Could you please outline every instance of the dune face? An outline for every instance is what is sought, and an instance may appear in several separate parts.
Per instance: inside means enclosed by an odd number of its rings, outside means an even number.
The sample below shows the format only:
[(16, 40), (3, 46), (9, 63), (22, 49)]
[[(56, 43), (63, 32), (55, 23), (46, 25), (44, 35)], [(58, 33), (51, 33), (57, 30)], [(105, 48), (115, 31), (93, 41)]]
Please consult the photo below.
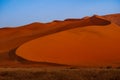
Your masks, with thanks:
[[(71, 26), (82, 25), (86, 26), (87, 27), (82, 27), (74, 28), (69, 30), (63, 31), (53, 34), (44, 37), (38, 38), (40, 39), (33, 40), (21, 46), (17, 49), (17, 55), (24, 58), (28, 60), (39, 62), (46, 62), (63, 64), (72, 65), (82, 65), (91, 66), (96, 65), (100, 66), (107, 65), (114, 65), (120, 62), (116, 62), (119, 61), (120, 57), (118, 57), (118, 56), (120, 52), (119, 47), (119, 43), (120, 37), (119, 39), (120, 30), (119, 26), (115, 25), (116, 24), (111, 24), (111, 22), (104, 19), (98, 16), (94, 16), (88, 19), (82, 20), (81, 19), (81, 23), (76, 22), (77, 24)], [(73, 19), (67, 19), (69, 20), (64, 20), (66, 21), (70, 21)], [(78, 20), (73, 20), (76, 21)], [(99, 26), (94, 26), (97, 25)], [(34, 56), (33, 54), (34, 52)], [(37, 48), (34, 48), (35, 47)]]
[(40, 62), (47, 62), (63, 64), (74, 65), (80, 65), (84, 66), (84, 65), (88, 66), (92, 66), (96, 65), (97, 66), (110, 65), (114, 65), (118, 63), (120, 63), (120, 51), (119, 46), (120, 48), (120, 42), (119, 44), (120, 39), (119, 34), (120, 36), (120, 29), (117, 25), (111, 24), (110, 25), (104, 26), (90, 26), (82, 28), (77, 28), (53, 34), (40, 38), (36, 39), (24, 44), (20, 47), (17, 50), (17, 55), (18, 55), (28, 60)]
[[(14, 28), (1, 28), (0, 31), (0, 61), (2, 61), (1, 65), (0, 66), (5, 64), (6, 65), (23, 63), (24, 62), (32, 62), (30, 61), (37, 62), (46, 62), (63, 64), (74, 65), (82, 65), (83, 62), (85, 66), (86, 65), (98, 65), (95, 63), (100, 62), (100, 66), (106, 64), (111, 61), (110, 65), (111, 64), (113, 59), (113, 65), (115, 60), (111, 57), (108, 59), (105, 58), (107, 54), (108, 54), (109, 50), (113, 50), (109, 54), (113, 55), (113, 51), (117, 52), (115, 54), (119, 53), (118, 47), (119, 41), (119, 27), (117, 26), (119, 22), (117, 18), (110, 14), (111, 18), (110, 18), (103, 16), (99, 16), (95, 15), (91, 17), (85, 17), (81, 19), (67, 19), (63, 21), (56, 20), (52, 22), (48, 23), (41, 23), (37, 22), (22, 26), (21, 26)], [(102, 61), (103, 54), (106, 54), (104, 58)], [(105, 64), (103, 60), (104, 60), (104, 59), (107, 59), (106, 60)], [(115, 57), (116, 60), (120, 57)], [(82, 58), (78, 61), (77, 58)], [(104, 43), (107, 46), (103, 46)], [(78, 54), (78, 57), (74, 56)], [(102, 56), (100, 58), (98, 58), (98, 56)], [(73, 52), (75, 55), (72, 56)], [(69, 54), (71, 56), (66, 56)], [(42, 59), (41, 55), (43, 55)], [(53, 57), (50, 55), (54, 55)], [(108, 47), (105, 49), (103, 48)], [(30, 48), (30, 50), (27, 49)], [(60, 56), (60, 58), (57, 57)], [(92, 47), (90, 46), (93, 45)], [(16, 51), (17, 48), (17, 53)], [(89, 56), (88, 54), (89, 51)], [(88, 57), (88, 62), (87, 60)], [(93, 61), (96, 60), (98, 61)]]

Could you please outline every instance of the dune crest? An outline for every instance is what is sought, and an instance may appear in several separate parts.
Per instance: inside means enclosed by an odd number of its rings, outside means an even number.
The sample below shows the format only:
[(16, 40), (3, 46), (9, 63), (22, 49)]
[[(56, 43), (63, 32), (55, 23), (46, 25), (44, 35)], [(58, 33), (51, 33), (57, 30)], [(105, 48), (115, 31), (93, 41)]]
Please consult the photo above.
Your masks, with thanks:
[(116, 14), (111, 14), (103, 16), (101, 16), (108, 20), (120, 26), (120, 13)]

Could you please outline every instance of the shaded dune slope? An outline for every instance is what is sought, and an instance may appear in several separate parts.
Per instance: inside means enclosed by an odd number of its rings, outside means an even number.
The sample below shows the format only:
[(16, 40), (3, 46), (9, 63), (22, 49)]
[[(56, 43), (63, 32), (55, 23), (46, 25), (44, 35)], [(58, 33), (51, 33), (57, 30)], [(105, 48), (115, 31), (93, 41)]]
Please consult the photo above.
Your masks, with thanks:
[(27, 42), (34, 39), (45, 36), (55, 33), (62, 31), (68, 30), (69, 29), (73, 29), (79, 27), (96, 26), (94, 25), (103, 26), (111, 24), (111, 21), (105, 19), (105, 18), (98, 16), (92, 16), (92, 17), (80, 19), (69, 19), (62, 21), (55, 21), (48, 23), (39, 23), (37, 22), (23, 26), (18, 27), (14, 28), (4, 28), (0, 29), (0, 40), (1, 38), (0, 43), (0, 61), (3, 61), (0, 65), (5, 64), (24, 62), (30, 62), (21, 57), (17, 56), (15, 52), (18, 47)]

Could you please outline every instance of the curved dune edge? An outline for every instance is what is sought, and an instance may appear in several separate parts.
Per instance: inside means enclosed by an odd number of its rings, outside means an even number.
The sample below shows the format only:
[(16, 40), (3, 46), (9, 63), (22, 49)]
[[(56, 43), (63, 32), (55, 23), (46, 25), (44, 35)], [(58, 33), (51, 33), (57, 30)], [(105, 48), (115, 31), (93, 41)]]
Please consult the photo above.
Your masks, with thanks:
[[(101, 25), (102, 26), (111, 24), (111, 22), (99, 16), (96, 16), (96, 15), (90, 18), (85, 18), (85, 19), (83, 18), (83, 22), (80, 23), (80, 24), (78, 22), (76, 22), (78, 25), (77, 26), (75, 25), (76, 27), (80, 27), (80, 26), (89, 26), (89, 25)], [(65, 64), (63, 63), (62, 64), (60, 63), (60, 64), (55, 62), (49, 62), (49, 61), (47, 62), (47, 61), (32, 61), (32, 60), (29, 60), (23, 57), (20, 57), (19, 55), (16, 55), (17, 58), (15, 59), (23, 63), (42, 63), (42, 64), (52, 64), (52, 65), (58, 65), (58, 66), (68, 66), (69, 64)], [(80, 20), (81, 21), (82, 19), (67, 19), (65, 21), (79, 21)], [(64, 31), (65, 28), (63, 27), (63, 30), (62, 31)], [(70, 28), (74, 28), (74, 26), (73, 27), (70, 27)], [(72, 24), (68, 24), (68, 26)], [(59, 28), (57, 32), (59, 32)], [(86, 23), (85, 25), (84, 23)], [(69, 29), (69, 28), (68, 28)], [(56, 30), (56, 29), (55, 29)], [(27, 43), (27, 42), (26, 43)], [(19, 47), (18, 47), (19, 48)]]
[(24, 44), (18, 48), (16, 52), (18, 56), (31, 61), (42, 62), (47, 62), (54, 63), (71, 65), (80, 66), (104, 66), (109, 65), (116, 66), (118, 62), (116, 61), (120, 61), (120, 57), (118, 56), (120, 52), (119, 48), (120, 42), (119, 44), (120, 39), (119, 37), (120, 33), (120, 29), (117, 25), (113, 24), (109, 24), (111, 25), (103, 26), (90, 26), (82, 28), (77, 28), (60, 32), (43, 37), (33, 40)]
[[(22, 26), (15, 28), (4, 28), (0, 29), (1, 34), (0, 35), (1, 40), (0, 41), (0, 59), (2, 62), (0, 65), (0, 66), (4, 64), (5, 63), (7, 65), (15, 63), (15, 64), (20, 62), (23, 63), (37, 63), (35, 62), (29, 61), (15, 54), (16, 49), (23, 44), (31, 40), (47, 35), (62, 31), (74, 28), (81, 27), (96, 25), (100, 25), (102, 26), (111, 24), (111, 23), (108, 18), (108, 20), (107, 20), (99, 16), (92, 16), (94, 17), (90, 17), (76, 20), (77, 19), (71, 20), (73, 19), (69, 19), (66, 21), (57, 21), (49, 23), (44, 23), (46, 24), (40, 23), (33, 23), (28, 25)], [(99, 20), (97, 24), (95, 19)], [(113, 21), (114, 22), (115, 18)], [(70, 26), (73, 25), (75, 26)], [(44, 64), (43, 62), (42, 64)]]
[[(84, 19), (83, 17), (83, 23), (81, 20), (81, 23), (77, 25), (78, 27), (83, 26), (96, 25), (102, 25), (102, 26), (111, 24), (111, 22), (101, 17), (97, 16), (95, 16), (91, 17), (89, 20), (89, 18), (85, 19), (87, 18)], [(20, 55), (15, 55), (17, 56), (22, 60), (20, 61), (27, 63), (25, 62), (29, 63), (28, 62), (34, 63), (38, 62), (38, 63), (42, 62), (45, 63), (49, 63), (49, 61), (48, 62), (46, 61), (34, 61), (27, 59), (23, 57), (18, 56)], [(68, 65), (70, 64), (66, 64), (62, 63), (63, 64), (59, 63), (61, 64), (54, 62), (50, 62), (50, 63), (54, 64), (63, 65)], [(77, 21), (77, 18), (76, 20), (71, 19), (68, 19), (64, 21)], [(63, 29), (62, 31), (64, 31)], [(78, 20), (79, 20), (79, 19), (78, 18)], [(79, 22), (77, 22), (77, 23), (78, 23)], [(86, 23), (86, 24), (85, 25), (85, 23)], [(70, 25), (71, 25), (71, 24), (70, 23)], [(75, 26), (76, 26), (76, 25), (75, 24)], [(74, 29), (74, 26), (73, 27)], [(64, 30), (64, 27), (63, 28)], [(71, 28), (72, 28), (72, 27), (71, 26)], [(69, 28), (68, 27), (68, 29), (69, 29)], [(58, 28), (58, 30), (59, 30), (59, 29)]]

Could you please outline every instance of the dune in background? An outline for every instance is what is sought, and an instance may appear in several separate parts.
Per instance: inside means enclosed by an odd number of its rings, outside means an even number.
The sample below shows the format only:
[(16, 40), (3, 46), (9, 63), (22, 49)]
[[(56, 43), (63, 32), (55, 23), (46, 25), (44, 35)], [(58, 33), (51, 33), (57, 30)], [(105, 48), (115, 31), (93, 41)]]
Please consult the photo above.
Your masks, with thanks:
[(50, 63), (60, 64), (77, 65), (93, 66), (93, 65), (97, 66), (102, 65), (119, 65), (120, 58), (119, 55), (120, 55), (119, 44), (120, 37), (119, 36), (120, 32), (119, 25), (120, 18), (120, 14), (113, 14), (115, 15), (98, 16), (96, 15), (91, 17), (87, 17), (80, 19), (67, 19), (63, 21), (56, 20), (52, 22), (48, 23), (41, 23), (37, 22), (23, 26), (18, 27), (14, 28), (4, 28), (0, 29), (0, 39), (1, 37), (0, 44), (0, 60), (2, 61), (0, 65), (4, 66), (5, 65), (11, 65), (12, 63), (12, 66), (17, 65), (24, 65), (23, 63), (29, 62), (30, 63), (39, 62), (42, 66), (43, 62)]
[(111, 15), (107, 15), (103, 16), (104, 18), (120, 26), (120, 14), (109, 14)]

